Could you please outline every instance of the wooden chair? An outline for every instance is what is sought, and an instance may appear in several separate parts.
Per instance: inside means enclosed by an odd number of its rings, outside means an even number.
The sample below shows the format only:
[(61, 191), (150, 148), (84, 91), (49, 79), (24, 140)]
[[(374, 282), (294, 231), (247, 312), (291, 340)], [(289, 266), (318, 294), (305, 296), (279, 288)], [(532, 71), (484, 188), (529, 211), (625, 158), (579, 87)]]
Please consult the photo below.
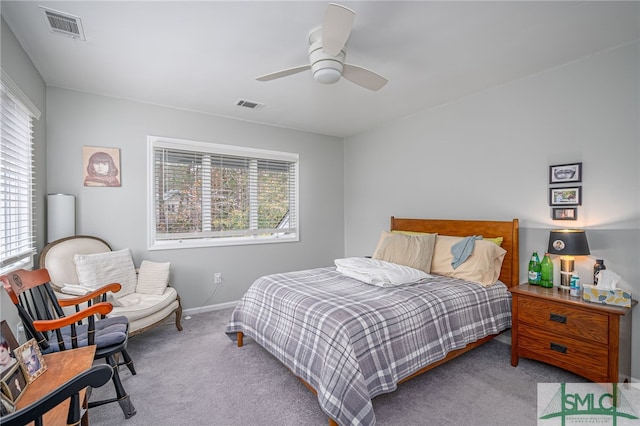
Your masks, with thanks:
[[(105, 318), (112, 309), (112, 305), (105, 300), (107, 292), (118, 292), (121, 284), (113, 283), (80, 297), (57, 300), (50, 284), (50, 277), (46, 269), (27, 271), (22, 269), (0, 277), (4, 287), (17, 309), (28, 339), (35, 338), (43, 354), (96, 344), (95, 359), (105, 359), (113, 371), (112, 380), (115, 386), (116, 398), (88, 403), (90, 407), (118, 401), (126, 419), (134, 415), (136, 411), (121, 382), (118, 370), (119, 365), (125, 364), (132, 374), (136, 374), (132, 360), (126, 350), (128, 339), (128, 319), (122, 316)], [(75, 307), (75, 313), (66, 315), (61, 307)], [(121, 363), (117, 361), (119, 354), (124, 359)], [(102, 300), (96, 304), (93, 300)], [(84, 304), (85, 309), (79, 308)]]
[(102, 364), (93, 366), (93, 367), (79, 374), (59, 387), (55, 390), (39, 400), (19, 410), (4, 416), (0, 419), (0, 423), (4, 426), (21, 426), (34, 422), (35, 426), (43, 426), (43, 416), (49, 411), (71, 397), (67, 419), (67, 425), (78, 425), (82, 419), (83, 409), (79, 396), (79, 392), (88, 387), (97, 388), (107, 383), (112, 376), (112, 369), (107, 365)]

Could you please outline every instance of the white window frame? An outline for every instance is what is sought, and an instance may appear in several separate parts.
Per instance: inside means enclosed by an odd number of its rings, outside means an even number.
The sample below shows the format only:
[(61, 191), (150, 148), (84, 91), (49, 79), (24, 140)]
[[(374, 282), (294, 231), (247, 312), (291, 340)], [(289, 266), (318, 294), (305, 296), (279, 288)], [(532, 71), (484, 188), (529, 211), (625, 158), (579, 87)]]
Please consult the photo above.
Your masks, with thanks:
[[(33, 120), (40, 118), (40, 112), (35, 106), (3, 70), (1, 71), (2, 99), (0, 109), (2, 113), (0, 155), (0, 275), (22, 268), (29, 269), (34, 267), (34, 257), (36, 253), (34, 223), (35, 213), (35, 193), (33, 133)], [(3, 122), (11, 119), (11, 124)]]
[[(295, 242), (299, 241), (299, 154), (212, 143), (194, 141), (150, 135), (147, 139), (147, 166), (148, 176), (147, 197), (148, 227), (148, 250), (154, 250), (222, 246), (274, 243)], [(240, 236), (208, 237), (165, 240), (156, 238), (155, 162), (154, 152), (163, 148), (198, 153), (207, 153), (266, 160), (276, 160), (294, 163), (294, 182), (292, 190), (293, 203), (290, 221), (293, 225), (294, 231), (287, 233), (279, 233), (275, 232), (268, 236), (262, 235)], [(203, 218), (210, 218), (210, 210), (203, 208)], [(250, 226), (255, 226), (254, 218), (252, 214)], [(208, 190), (207, 186), (203, 185), (203, 194)], [(250, 196), (256, 195), (253, 190)]]

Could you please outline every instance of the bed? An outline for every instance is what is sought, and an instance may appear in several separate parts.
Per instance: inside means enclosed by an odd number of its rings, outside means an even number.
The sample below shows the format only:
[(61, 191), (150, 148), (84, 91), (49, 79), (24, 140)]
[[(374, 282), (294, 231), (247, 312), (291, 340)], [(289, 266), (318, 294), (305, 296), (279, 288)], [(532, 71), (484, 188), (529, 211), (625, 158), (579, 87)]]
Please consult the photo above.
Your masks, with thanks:
[(462, 279), (455, 273), (451, 276), (440, 275), (434, 271), (416, 283), (386, 287), (368, 284), (340, 273), (335, 266), (264, 276), (255, 281), (234, 310), (225, 333), (241, 347), (245, 336), (251, 338), (287, 366), (318, 398), (320, 407), (329, 416), (329, 425), (374, 425), (376, 420), (371, 399), (378, 395), (394, 391), (397, 385), (456, 357), (490, 340), (511, 326), (511, 298), (508, 288), (519, 283), (518, 221), (486, 221), (407, 219), (391, 217), (390, 231), (382, 234), (401, 234), (427, 242), (429, 234), (437, 234), (439, 247), (433, 254), (433, 264), (447, 237), (457, 241), (471, 236), (500, 237), (496, 250), (493, 243), (477, 240), (470, 259), (477, 258), (486, 246), (491, 253), (499, 250), (502, 256), (495, 272), (497, 282), (480, 284)]

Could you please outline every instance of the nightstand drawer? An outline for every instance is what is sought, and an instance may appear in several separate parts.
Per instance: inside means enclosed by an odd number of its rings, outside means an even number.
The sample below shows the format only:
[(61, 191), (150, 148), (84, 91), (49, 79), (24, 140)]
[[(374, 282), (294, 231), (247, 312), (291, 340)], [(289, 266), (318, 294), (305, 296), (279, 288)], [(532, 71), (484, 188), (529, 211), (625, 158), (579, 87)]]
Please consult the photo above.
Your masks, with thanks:
[(540, 329), (521, 324), (518, 333), (518, 347), (519, 355), (531, 358), (538, 359), (583, 376), (595, 382), (608, 382), (608, 374), (609, 356), (607, 346), (578, 340), (544, 331)]
[(584, 339), (604, 344), (609, 343), (608, 316), (597, 312), (574, 308), (568, 305), (547, 300), (521, 297), (518, 300), (518, 313), (519, 321), (538, 327), (551, 333), (558, 334), (577, 339)]

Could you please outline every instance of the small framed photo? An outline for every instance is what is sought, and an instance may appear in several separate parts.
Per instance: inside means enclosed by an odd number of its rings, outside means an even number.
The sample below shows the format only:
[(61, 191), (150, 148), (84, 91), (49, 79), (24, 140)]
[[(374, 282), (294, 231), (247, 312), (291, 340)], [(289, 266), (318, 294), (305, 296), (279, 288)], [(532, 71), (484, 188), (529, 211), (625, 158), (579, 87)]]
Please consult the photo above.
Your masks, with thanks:
[(1, 334), (0, 339), (0, 378), (2, 378), (13, 366), (18, 364), (13, 351), (19, 346), (6, 320), (2, 320), (0, 327)]
[(552, 220), (577, 220), (577, 207), (571, 207), (567, 208), (552, 208)]
[(16, 364), (2, 377), (0, 384), (4, 398), (6, 398), (8, 402), (15, 406), (15, 405), (22, 396), (28, 385), (27, 379), (20, 365)]
[(573, 187), (565, 187), (549, 188), (549, 206), (575, 206), (582, 205), (582, 201), (581, 186), (577, 186)]
[(28, 383), (31, 383), (39, 377), (40, 375), (46, 371), (46, 365), (43, 357), (35, 339), (32, 339), (20, 346), (15, 351), (16, 357), (24, 372)]
[(15, 405), (10, 402), (4, 394), (0, 392), (0, 417), (8, 415), (14, 412), (15, 410)]
[(554, 165), (550, 166), (549, 171), (549, 183), (552, 184), (559, 183), (582, 182), (582, 163), (574, 163), (572, 164)]

